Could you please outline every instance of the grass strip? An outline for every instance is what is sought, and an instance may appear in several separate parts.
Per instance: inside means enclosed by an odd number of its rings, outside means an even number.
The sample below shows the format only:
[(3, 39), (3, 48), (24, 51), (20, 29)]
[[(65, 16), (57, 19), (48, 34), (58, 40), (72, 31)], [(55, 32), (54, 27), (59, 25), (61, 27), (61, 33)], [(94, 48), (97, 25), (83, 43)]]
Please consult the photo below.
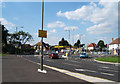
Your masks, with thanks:
[(106, 62), (119, 63), (120, 63), (120, 56), (115, 56), (117, 57), (101, 57), (96, 59), (96, 60)]
[(0, 56), (6, 56), (6, 54), (0, 54)]

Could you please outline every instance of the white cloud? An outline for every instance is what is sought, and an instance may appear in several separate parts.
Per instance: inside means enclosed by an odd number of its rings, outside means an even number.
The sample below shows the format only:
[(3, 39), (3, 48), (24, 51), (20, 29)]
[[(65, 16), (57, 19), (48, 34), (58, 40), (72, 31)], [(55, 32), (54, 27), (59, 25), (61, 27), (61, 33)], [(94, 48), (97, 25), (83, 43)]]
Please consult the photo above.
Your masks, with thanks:
[(61, 28), (65, 26), (65, 23), (60, 21), (55, 21), (57, 22), (48, 23), (47, 27), (50, 28)]
[(100, 23), (102, 24), (95, 25), (86, 29), (90, 34), (99, 34), (110, 33), (114, 32), (112, 31), (113, 29), (113, 27), (111, 27), (112, 25), (108, 23)]
[(74, 39), (75, 38), (81, 39), (86, 37), (86, 35), (82, 34), (78, 34), (74, 35)]
[(79, 28), (76, 26), (68, 26), (63, 29), (65, 30), (77, 30)]
[(46, 39), (44, 39), (45, 42), (50, 44), (51, 45), (58, 45), (58, 43), (60, 40), (61, 39), (55, 36), (51, 36), (53, 37), (49, 37)]
[(65, 17), (70, 20), (78, 20), (83, 19), (88, 17), (88, 14), (89, 16), (92, 12), (92, 11), (95, 7), (95, 5), (93, 4), (88, 5), (90, 6), (82, 6), (81, 8), (77, 9), (74, 11), (69, 11), (68, 13), (68, 11), (64, 13), (63, 14), (60, 10), (57, 14), (58, 16)]
[(113, 32), (113, 31), (118, 29), (117, 25), (118, 23), (117, 24), (118, 20), (118, 2), (106, 2), (103, 0), (102, 0), (97, 4), (93, 3), (93, 2), (86, 6), (82, 6), (82, 7), (77, 9), (73, 11), (69, 11), (61, 13), (63, 12), (61, 11), (60, 10), (57, 14), (58, 16), (67, 18), (69, 20), (82, 20), (92, 22), (94, 25), (86, 29), (88, 33), (93, 34), (100, 34), (109, 33)]
[(54, 29), (49, 31), (52, 33), (56, 33), (58, 32)]
[(16, 25), (12, 23), (7, 21), (6, 19), (2, 18), (0, 18), (0, 21), (2, 25), (3, 25), (9, 30), (13, 29), (15, 26)]

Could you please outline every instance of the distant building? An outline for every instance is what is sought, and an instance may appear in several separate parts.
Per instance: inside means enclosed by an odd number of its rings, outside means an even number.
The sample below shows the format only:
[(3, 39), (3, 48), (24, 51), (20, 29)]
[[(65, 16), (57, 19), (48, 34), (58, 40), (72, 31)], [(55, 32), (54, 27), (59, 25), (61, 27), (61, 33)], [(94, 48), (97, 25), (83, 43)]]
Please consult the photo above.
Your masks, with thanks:
[(92, 43), (88, 45), (88, 50), (94, 50), (96, 48), (96, 44), (94, 43)]
[[(33, 48), (37, 50), (37, 49), (41, 49), (42, 47), (42, 42), (40, 42), (36, 43), (34, 46), (33, 44)], [(43, 42), (43, 50), (49, 50), (49, 44), (47, 44)]]
[(29, 49), (33, 47), (29, 44), (24, 44), (20, 46), (19, 49)]
[(112, 37), (112, 41), (109, 45), (109, 51), (113, 53), (115, 55), (117, 55), (120, 48), (120, 38), (115, 39), (115, 41)]

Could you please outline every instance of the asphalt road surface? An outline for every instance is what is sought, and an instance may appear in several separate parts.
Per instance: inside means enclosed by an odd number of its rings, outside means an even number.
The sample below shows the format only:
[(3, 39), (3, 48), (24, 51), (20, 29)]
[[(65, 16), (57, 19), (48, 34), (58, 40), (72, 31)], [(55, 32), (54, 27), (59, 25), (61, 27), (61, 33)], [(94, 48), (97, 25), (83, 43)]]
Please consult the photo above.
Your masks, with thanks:
[[(119, 65), (113, 64), (107, 64), (99, 63), (94, 61), (94, 57), (92, 58), (93, 57), (82, 59), (78, 57), (80, 56), (72, 56), (67, 59), (62, 58), (56, 59), (52, 59), (47, 56), (49, 55), (44, 55), (44, 65), (49, 65), (47, 66), (55, 67), (61, 69), (67, 70), (73, 72), (80, 73), (90, 76), (102, 78), (118, 82), (119, 80), (120, 82), (120, 77), (119, 79), (120, 74), (119, 72), (120, 70)], [(23, 56), (23, 57), (37, 63), (41, 62), (40, 61), (39, 56), (31, 56), (27, 55), (29, 56)]]
[[(88, 82), (80, 79), (78, 79), (74, 77), (67, 75), (63, 73), (58, 72), (54, 70), (44, 67), (44, 69), (48, 71), (47, 74), (40, 73), (37, 71), (39, 67), (39, 65), (35, 63), (30, 62), (25, 59), (18, 56), (12, 55), (9, 55), (2, 57), (2, 81), (3, 83), (1, 84), (22, 84), (20, 83), (27, 84), (34, 84), (35, 81), (35, 83), (38, 82), (38, 84), (42, 84), (42, 83), (46, 84), (44, 82), (78, 82), (78, 83), (80, 82), (84, 84), (84, 83), (87, 84), (85, 83), (89, 84)], [(27, 57), (34, 60), (35, 60), (35, 58), (33, 59), (32, 55), (31, 57)], [(65, 84), (67, 83), (63, 83), (61, 84)], [(55, 83), (51, 83), (53, 84)]]

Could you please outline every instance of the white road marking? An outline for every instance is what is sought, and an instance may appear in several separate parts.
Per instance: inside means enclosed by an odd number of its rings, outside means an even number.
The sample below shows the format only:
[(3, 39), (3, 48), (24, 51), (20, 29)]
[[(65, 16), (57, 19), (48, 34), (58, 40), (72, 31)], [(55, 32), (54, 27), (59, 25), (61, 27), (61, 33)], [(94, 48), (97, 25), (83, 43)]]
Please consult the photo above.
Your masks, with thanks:
[(110, 76), (114, 76), (114, 74), (105, 73), (101, 72), (101, 74), (110, 75)]
[(119, 72), (114, 70), (108, 69), (100, 69), (99, 70), (106, 71), (115, 72)]
[(85, 71), (97, 73), (97, 71), (90, 70), (82, 69), (74, 69), (77, 71), (84, 71), (85, 73)]
[(106, 69), (110, 67), (99, 66), (102, 68), (106, 68)]
[[(75, 72), (67, 71), (67, 70), (59, 69), (59, 68), (51, 67), (51, 66), (43, 65), (44, 67), (47, 67), (47, 68), (53, 69), (53, 70), (59, 71), (59, 72), (78, 78), (78, 79), (81, 79), (90, 82), (94, 83), (94, 82), (112, 82), (112, 83), (115, 83), (115, 81), (112, 81), (107, 79), (99, 78), (99, 77), (92, 77), (92, 76), (88, 76), (84, 74), (76, 73)], [(26, 60), (28, 60), (29, 62), (35, 63), (35, 62), (33, 62), (27, 59)], [(40, 63), (36, 63), (37, 64), (40, 65)], [(25, 58), (24, 58), (25, 59)]]
[(46, 61), (53, 62), (55, 61), (50, 60), (46, 60)]
[[(99, 73), (96, 71), (84, 69), (74, 69), (77, 71), (81, 71), (86, 72), (87, 71), (88, 72)], [(113, 76), (115, 75), (113, 74), (108, 73), (100, 72), (100, 74), (108, 75)]]
[(69, 71), (57, 68), (45, 65), (44, 66), (46, 67), (60, 72), (66, 74), (77, 78), (80, 79), (90, 82), (116, 82), (114, 81), (113, 81), (101, 78), (89, 76), (82, 74)]

